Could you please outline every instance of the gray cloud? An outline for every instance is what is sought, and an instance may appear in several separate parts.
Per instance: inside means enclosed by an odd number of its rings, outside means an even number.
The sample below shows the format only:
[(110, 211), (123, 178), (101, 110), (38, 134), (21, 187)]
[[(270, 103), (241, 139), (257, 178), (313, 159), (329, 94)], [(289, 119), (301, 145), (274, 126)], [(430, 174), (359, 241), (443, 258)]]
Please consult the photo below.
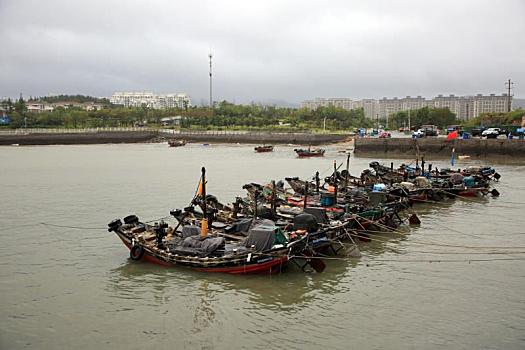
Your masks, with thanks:
[(214, 54), (214, 94), (216, 98), (244, 102), (280, 99), (294, 102), (318, 96), (371, 97), (415, 95), (432, 96), (439, 93), (500, 93), (504, 91), (504, 81), (510, 77), (516, 81), (515, 96), (525, 96), (525, 23), (522, 18), (525, 8), (524, 1), (327, 1), (120, 1), (32, 1), (0, 0), (0, 40), (2, 47), (0, 58), (0, 96), (16, 96), (21, 90), (26, 95), (45, 95), (49, 93), (80, 93), (107, 97), (117, 90), (151, 90), (157, 92), (187, 92), (197, 104), (208, 96), (207, 54), (211, 48)]

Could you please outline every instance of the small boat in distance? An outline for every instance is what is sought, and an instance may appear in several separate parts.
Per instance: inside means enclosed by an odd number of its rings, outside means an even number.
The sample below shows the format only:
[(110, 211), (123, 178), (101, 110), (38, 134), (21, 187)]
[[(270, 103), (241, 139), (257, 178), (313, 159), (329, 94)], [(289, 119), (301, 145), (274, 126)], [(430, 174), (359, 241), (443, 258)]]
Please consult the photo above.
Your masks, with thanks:
[(178, 147), (187, 145), (185, 140), (169, 140), (168, 143), (169, 147)]
[(310, 147), (307, 149), (295, 149), (293, 150), (297, 153), (298, 157), (320, 157), (324, 156), (325, 150), (320, 148), (315, 149), (311, 149)]
[(265, 145), (261, 146), (258, 146), (253, 149), (258, 153), (273, 152), (273, 146), (271, 145)]

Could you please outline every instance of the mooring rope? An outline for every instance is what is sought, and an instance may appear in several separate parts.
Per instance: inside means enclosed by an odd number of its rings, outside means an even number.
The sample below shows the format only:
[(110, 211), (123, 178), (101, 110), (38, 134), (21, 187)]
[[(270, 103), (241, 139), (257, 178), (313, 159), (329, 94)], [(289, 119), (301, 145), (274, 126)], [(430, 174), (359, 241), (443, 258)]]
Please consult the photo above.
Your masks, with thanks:
[[(429, 246), (436, 246), (456, 248), (479, 249), (525, 249), (525, 246), (477, 246), (457, 245), (444, 243), (436, 241), (411, 241), (412, 244), (417, 244)], [(381, 242), (390, 242), (390, 237), (385, 237), (381, 235), (375, 234), (369, 234), (365, 232), (383, 232), (381, 231), (368, 231), (354, 230), (352, 235), (359, 237), (376, 241)], [(363, 232), (367, 234), (368, 237), (358, 234)]]
[[(478, 262), (501, 261), (525, 260), (525, 257), (509, 257), (507, 258), (485, 258), (463, 259), (380, 259), (366, 260), (362, 261), (368, 266), (370, 263), (379, 262), (392, 262), (425, 263), (430, 263), (453, 262)], [(292, 255), (288, 257), (291, 259), (297, 258), (308, 259), (335, 260), (342, 260), (346, 261), (349, 257), (328, 257), (312, 256)]]

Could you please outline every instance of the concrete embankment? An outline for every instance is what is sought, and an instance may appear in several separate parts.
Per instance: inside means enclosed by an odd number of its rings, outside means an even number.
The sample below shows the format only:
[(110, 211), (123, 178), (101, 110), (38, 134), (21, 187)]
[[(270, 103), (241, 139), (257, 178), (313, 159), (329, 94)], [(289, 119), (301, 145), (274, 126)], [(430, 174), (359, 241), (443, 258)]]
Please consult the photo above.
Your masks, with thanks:
[(205, 142), (228, 143), (270, 144), (294, 144), (317, 145), (340, 142), (347, 140), (349, 136), (338, 134), (321, 134), (299, 133), (283, 133), (261, 132), (219, 132), (185, 132), (175, 133), (169, 136), (177, 139), (181, 139), (190, 142)]
[(204, 132), (194, 131), (190, 132), (161, 129), (135, 129), (131, 130), (119, 129), (113, 130), (93, 129), (84, 131), (80, 130), (55, 129), (47, 131), (45, 129), (23, 130), (19, 129), (0, 133), (0, 145), (10, 145), (14, 144), (25, 145), (81, 144), (128, 143), (153, 142), (159, 142), (171, 139), (185, 140), (189, 142), (210, 143), (242, 143), (265, 144), (293, 144), (316, 145), (346, 141), (349, 136), (338, 134), (283, 133), (259, 132), (242, 132), (208, 131)]
[(14, 144), (23, 145), (57, 145), (80, 144), (96, 144), (119, 143), (134, 143), (147, 142), (158, 136), (158, 132), (148, 132), (150, 131), (138, 132), (109, 131), (107, 132), (73, 133), (37, 133), (0, 135), (0, 145), (10, 145)]
[(460, 139), (448, 141), (444, 138), (427, 137), (422, 139), (400, 138), (378, 139), (380, 138), (355, 138), (355, 151), (356, 155), (366, 156), (399, 157), (412, 156), (418, 154), (422, 156), (446, 157), (450, 157), (452, 149), (454, 147), (457, 155), (468, 155), (475, 158), (484, 158), (493, 156), (514, 157), (525, 158), (525, 140), (514, 139), (510, 140), (506, 139)]

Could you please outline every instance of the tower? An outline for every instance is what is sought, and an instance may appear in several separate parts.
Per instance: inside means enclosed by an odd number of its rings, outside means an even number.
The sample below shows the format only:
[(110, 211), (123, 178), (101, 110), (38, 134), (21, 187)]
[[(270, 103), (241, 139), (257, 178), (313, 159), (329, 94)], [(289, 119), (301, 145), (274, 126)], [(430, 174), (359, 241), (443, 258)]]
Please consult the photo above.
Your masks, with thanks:
[(209, 93), (210, 97), (209, 98), (210, 108), (213, 108), (212, 88), (212, 53), (210, 52), (208, 56), (209, 58), (209, 80), (210, 78), (209, 85)]

